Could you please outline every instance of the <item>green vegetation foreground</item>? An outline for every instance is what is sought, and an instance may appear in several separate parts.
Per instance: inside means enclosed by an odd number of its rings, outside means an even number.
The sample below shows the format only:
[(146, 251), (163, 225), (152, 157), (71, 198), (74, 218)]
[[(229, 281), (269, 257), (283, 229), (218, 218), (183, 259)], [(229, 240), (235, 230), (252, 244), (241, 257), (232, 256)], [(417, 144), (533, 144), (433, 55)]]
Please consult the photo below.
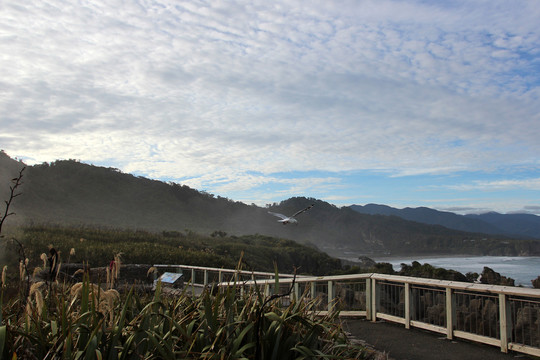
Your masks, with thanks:
[[(338, 321), (336, 311), (320, 317), (316, 315), (317, 300), (298, 299), (286, 307), (280, 306), (280, 297), (275, 295), (267, 297), (257, 291), (242, 293), (233, 286), (213, 294), (208, 289), (199, 297), (191, 297), (187, 292), (175, 297), (164, 295), (159, 283), (153, 296), (136, 294), (133, 290), (122, 296), (115, 289), (105, 290), (90, 282), (87, 276), (84, 281), (73, 285), (39, 282), (32, 285), (28, 298), (14, 298), (2, 306), (0, 317), (0, 358), (9, 359), (313, 359), (317, 358), (344, 359), (367, 359), (374, 355), (366, 349), (349, 343)], [(2, 298), (6, 284), (2, 282)]]

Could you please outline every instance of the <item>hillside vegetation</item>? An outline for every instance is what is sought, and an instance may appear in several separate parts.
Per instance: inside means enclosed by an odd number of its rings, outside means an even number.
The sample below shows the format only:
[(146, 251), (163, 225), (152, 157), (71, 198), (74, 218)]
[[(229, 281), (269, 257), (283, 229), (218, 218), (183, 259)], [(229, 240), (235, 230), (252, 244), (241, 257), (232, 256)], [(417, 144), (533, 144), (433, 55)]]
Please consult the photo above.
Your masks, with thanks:
[(274, 262), (281, 273), (293, 273), (294, 268), (298, 268), (298, 273), (318, 275), (326, 275), (341, 270), (341, 262), (320, 251), (297, 243), (291, 240), (282, 239), (259, 235), (241, 236), (228, 236), (223, 233), (217, 234), (213, 237), (200, 235), (190, 232), (185, 234), (173, 231), (165, 231), (157, 234), (145, 231), (115, 230), (88, 228), (32, 226), (23, 229), (20, 241), (25, 247), (27, 256), (31, 261), (29, 268), (40, 265), (40, 254), (47, 253), (50, 245), (59, 251), (62, 263), (86, 262), (92, 267), (107, 266), (115, 254), (121, 254), (122, 262), (130, 264), (180, 264), (235, 269), (242, 258), (244, 268), (248, 270), (274, 272)]
[[(220, 232), (239, 237), (252, 234), (262, 234), (283, 239), (289, 239), (314, 246), (332, 255), (341, 255), (345, 250), (368, 255), (453, 254), (500, 255), (540, 255), (540, 241), (513, 239), (501, 236), (451, 230), (440, 225), (428, 225), (405, 220), (398, 217), (362, 214), (347, 207), (340, 208), (320, 200), (301, 197), (290, 198), (278, 204), (270, 204), (265, 208), (249, 205), (196, 190), (180, 184), (152, 180), (123, 173), (113, 168), (106, 168), (85, 164), (72, 160), (64, 160), (28, 167), (25, 172), (22, 194), (12, 208), (18, 214), (9, 221), (21, 225), (58, 225), (71, 227), (92, 226), (113, 229), (145, 230), (150, 232), (173, 231), (184, 233), (194, 232), (207, 235)], [(10, 158), (4, 153), (0, 153), (1, 180), (6, 184), (0, 187), (0, 195), (4, 195), (10, 179), (23, 164)], [(316, 204), (310, 211), (300, 215), (298, 225), (283, 226), (267, 211), (274, 211), (289, 215), (311, 204)]]

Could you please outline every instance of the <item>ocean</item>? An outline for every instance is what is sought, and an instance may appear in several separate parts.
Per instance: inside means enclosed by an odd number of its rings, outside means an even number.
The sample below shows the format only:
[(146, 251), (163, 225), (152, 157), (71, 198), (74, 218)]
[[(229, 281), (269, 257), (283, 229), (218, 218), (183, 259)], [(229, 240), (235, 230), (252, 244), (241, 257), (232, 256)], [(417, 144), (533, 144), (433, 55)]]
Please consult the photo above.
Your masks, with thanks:
[[(394, 270), (399, 271), (401, 267), (400, 264), (405, 263), (410, 265), (413, 261), (417, 261), (422, 264), (427, 263), (434, 266), (442, 268), (455, 270), (465, 274), (468, 272), (475, 272), (480, 274), (485, 266), (490, 268), (504, 276), (514, 278), (516, 286), (520, 285), (528, 287), (532, 287), (531, 281), (540, 276), (540, 257), (521, 257), (499, 256), (459, 256), (457, 257), (423, 257), (389, 258), (372, 258), (378, 262), (386, 262), (393, 265)], [(349, 256), (349, 260), (352, 260)]]

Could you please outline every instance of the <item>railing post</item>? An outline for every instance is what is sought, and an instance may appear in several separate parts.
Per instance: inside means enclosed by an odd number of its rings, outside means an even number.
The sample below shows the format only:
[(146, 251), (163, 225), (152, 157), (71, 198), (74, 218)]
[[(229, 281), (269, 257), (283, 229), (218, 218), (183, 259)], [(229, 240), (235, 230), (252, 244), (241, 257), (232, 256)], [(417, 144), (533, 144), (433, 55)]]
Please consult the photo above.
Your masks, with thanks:
[(195, 270), (193, 267), (191, 270), (191, 278), (192, 292), (192, 296), (195, 296), (194, 283), (195, 285)]
[(332, 307), (332, 305), (334, 298), (334, 290), (333, 281), (329, 280), (331, 281), (328, 281), (328, 311), (330, 311)]
[(300, 297), (299, 290), (299, 284), (295, 282), (294, 287), (294, 300), (297, 301), (298, 301), (299, 297)]
[(312, 299), (315, 299), (316, 295), (316, 284), (315, 282), (311, 282), (310, 285), (310, 294)]
[(410, 285), (409, 283), (405, 283), (404, 292), (404, 299), (405, 315), (404, 313), (405, 319), (405, 328), (408, 329), (410, 328), (410, 298), (411, 292)]
[(380, 289), (377, 285), (376, 279), (371, 279), (372, 281), (372, 286), (371, 309), (372, 313), (371, 317), (371, 321), (376, 322), (376, 316), (378, 307), (379, 297), (380, 299), (379, 293)]
[(447, 337), (449, 340), (453, 339), (453, 333), (454, 323), (456, 316), (456, 309), (455, 305), (456, 303), (455, 299), (455, 295), (452, 288), (448, 287), (446, 289), (446, 319)]
[(204, 273), (203, 284), (204, 286), (208, 285), (208, 270), (206, 269), (205, 268)]
[(508, 343), (511, 336), (512, 327), (511, 318), (510, 308), (506, 294), (501, 293), (499, 296), (499, 307), (500, 339), (501, 343), (500, 347), (502, 352), (507, 353), (508, 351)]
[(371, 304), (372, 298), (372, 282), (370, 277), (366, 278), (366, 292), (365, 290), (366, 297), (365, 301), (366, 307), (366, 319), (371, 321), (372, 317), (372, 302)]
[(221, 283), (223, 282), (223, 274), (221, 270), (219, 270), (218, 273), (218, 282)]

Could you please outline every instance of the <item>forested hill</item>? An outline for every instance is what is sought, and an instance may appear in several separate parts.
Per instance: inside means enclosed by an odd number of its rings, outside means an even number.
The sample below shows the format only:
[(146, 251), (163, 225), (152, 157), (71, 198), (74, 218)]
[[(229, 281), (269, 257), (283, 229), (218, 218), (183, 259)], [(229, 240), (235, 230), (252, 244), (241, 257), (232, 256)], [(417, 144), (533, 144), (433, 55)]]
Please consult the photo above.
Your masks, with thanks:
[(352, 205), (351, 208), (363, 214), (397, 216), (406, 220), (435, 225), (441, 225), (451, 229), (463, 231), (505, 235), (511, 237), (522, 237), (540, 239), (540, 217), (532, 214), (500, 214), (495, 212), (491, 212), (477, 215), (475, 214), (459, 215), (454, 213), (436, 210), (424, 207), (399, 209), (384, 205), (372, 204), (365, 205)]
[[(298, 197), (289, 199), (268, 208), (263, 208), (219, 197), (178, 184), (157, 181), (122, 173), (116, 169), (99, 167), (68, 160), (26, 167), (24, 173), (22, 195), (16, 199), (12, 208), (17, 214), (9, 218), (9, 223), (20, 223), (77, 225), (157, 231), (197, 232), (202, 234), (225, 233), (232, 235), (261, 234), (290, 239), (315, 245), (333, 255), (347, 250), (367, 254), (488, 254), (497, 255), (540, 254), (540, 242), (511, 240), (506, 238), (450, 230), (441, 226), (421, 224), (394, 217), (361, 214), (347, 207), (339, 208), (323, 201)], [(0, 195), (6, 200), (10, 181), (24, 164), (10, 158), (5, 153), (0, 153)], [(316, 204), (312, 209), (298, 217), (299, 224), (285, 226), (277, 222), (277, 218), (268, 214), (269, 210), (289, 215), (311, 204)]]

